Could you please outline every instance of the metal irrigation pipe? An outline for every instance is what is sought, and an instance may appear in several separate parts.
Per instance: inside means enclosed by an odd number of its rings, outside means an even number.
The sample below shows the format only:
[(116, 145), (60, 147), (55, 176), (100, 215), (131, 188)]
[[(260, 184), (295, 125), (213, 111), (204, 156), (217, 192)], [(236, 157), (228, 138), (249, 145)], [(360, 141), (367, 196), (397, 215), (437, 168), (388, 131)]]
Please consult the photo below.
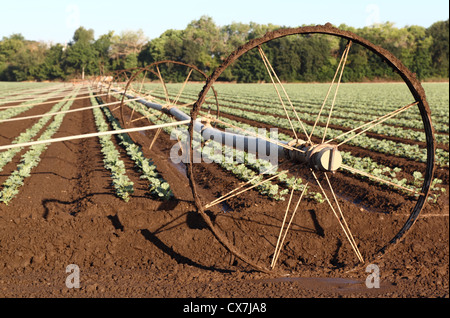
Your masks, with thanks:
[[(287, 142), (276, 140), (272, 142), (261, 138), (248, 136), (222, 131), (204, 124), (198, 121), (195, 121), (194, 126), (194, 130), (202, 135), (205, 140), (212, 139), (221, 144), (246, 152), (266, 156), (269, 154), (274, 155), (275, 149), (279, 158), (293, 158), (292, 152), (302, 152), (299, 150), (288, 146)], [(134, 99), (138, 102), (147, 107), (167, 114), (172, 116), (179, 121), (187, 121), (192, 122), (191, 117), (177, 108), (178, 107), (166, 107), (160, 104), (150, 102), (144, 99), (136, 99), (136, 96), (125, 94), (125, 98)], [(286, 148), (294, 149), (293, 151)]]

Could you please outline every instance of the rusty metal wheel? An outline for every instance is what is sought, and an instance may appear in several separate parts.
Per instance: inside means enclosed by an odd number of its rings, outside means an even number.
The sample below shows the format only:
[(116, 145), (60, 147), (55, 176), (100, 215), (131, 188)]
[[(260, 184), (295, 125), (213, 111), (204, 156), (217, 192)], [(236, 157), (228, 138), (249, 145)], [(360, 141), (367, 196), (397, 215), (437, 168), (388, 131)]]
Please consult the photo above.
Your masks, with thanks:
[[(324, 266), (331, 264), (335, 267), (355, 266), (380, 257), (393, 247), (411, 230), (426, 202), (432, 182), (435, 162), (435, 142), (429, 107), (422, 86), (415, 76), (391, 53), (353, 33), (326, 25), (280, 29), (250, 41), (233, 52), (208, 78), (191, 112), (190, 139), (190, 159), (187, 165), (187, 173), (197, 210), (220, 243), (235, 257), (259, 271), (273, 272), (278, 258), (288, 260), (296, 264), (314, 263)], [(255, 182), (234, 185), (228, 193), (220, 193), (211, 199), (204, 190), (198, 174), (205, 163), (197, 163), (192, 159), (199, 150), (195, 142), (195, 135), (200, 132), (203, 139), (208, 140), (213, 135), (206, 126), (197, 127), (196, 120), (209, 91), (224, 71), (246, 55), (244, 54), (261, 54), (261, 59), (272, 80), (271, 90), (275, 87), (273, 98), (283, 107), (290, 126), (291, 142), (255, 136), (266, 143), (253, 149), (256, 154), (264, 152), (270, 144), (275, 146), (282, 165), (291, 165), (285, 169), (296, 180), (302, 178), (305, 183), (294, 192), (294, 187), (288, 193), (289, 200), (261, 209), (245, 208), (245, 196), (255, 189)], [(351, 69), (351, 65), (346, 65), (348, 53), (352, 46), (360, 48), (384, 62), (389, 70), (398, 74), (405, 85), (409, 96), (404, 103), (376, 118), (350, 128), (343, 132), (329, 136), (334, 118), (332, 113), (338, 106), (332, 102), (322, 128), (323, 136), (314, 137), (313, 131), (318, 129), (318, 122), (324, 107), (308, 121), (300, 117), (309, 110), (299, 101), (292, 103), (288, 93), (264, 51), (264, 44), (289, 36), (312, 38), (317, 36), (329, 38), (346, 43), (341, 53), (341, 58), (330, 86), (335, 88), (336, 97), (344, 68)], [(420, 150), (425, 158), (423, 163), (417, 165), (422, 177), (414, 190), (353, 166), (344, 159), (344, 152), (354, 149), (346, 144), (350, 139), (359, 138), (388, 119), (395, 119), (406, 110), (422, 122), (420, 130), (425, 137)], [(316, 228), (309, 226), (304, 227), (295, 221), (294, 215), (299, 206), (304, 215), (315, 209), (316, 203), (304, 198), (304, 193), (313, 190), (321, 195), (334, 223), (328, 227), (339, 230), (340, 234), (328, 234), (323, 225), (315, 224)], [(335, 254), (317, 261), (311, 256), (307, 262), (302, 254), (305, 250), (315, 248), (315, 253), (320, 256), (321, 244), (331, 244), (335, 244)], [(242, 204), (243, 208), (230, 212), (225, 212), (218, 207), (218, 202), (227, 202), (238, 199), (237, 205)], [(256, 137), (244, 128), (242, 133), (248, 137), (230, 137), (245, 140), (240, 150), (250, 151), (248, 144)], [(400, 162), (396, 156), (383, 155), (385, 165), (392, 171)], [(378, 202), (365, 201), (363, 192), (356, 191), (355, 187), (364, 184), (368, 187), (367, 195), (375, 200), (379, 195)], [(375, 161), (383, 157), (375, 150), (381, 139), (373, 138), (374, 146), (368, 155)], [(371, 231), (365, 238), (359, 233), (352, 234), (353, 227)], [(311, 237), (312, 246), (302, 246), (301, 241), (305, 235)], [(401, 174), (409, 182), (413, 178), (411, 169)], [(393, 225), (390, 234), (380, 234), (383, 227)], [(337, 255), (344, 249), (348, 249), (345, 260), (338, 259)], [(258, 182), (265, 182), (274, 177), (266, 178), (262, 173)], [(325, 106), (330, 90), (324, 99), (316, 102)], [(219, 135), (219, 143), (225, 141), (226, 134)], [(358, 224), (346, 223), (354, 218)], [(242, 191), (241, 198), (233, 195)]]
[[(198, 97), (198, 93), (206, 81), (207, 75), (194, 65), (168, 60), (153, 63), (137, 70), (131, 75), (124, 86), (121, 98), (120, 110), (122, 123), (125, 128), (130, 128), (137, 122), (146, 121), (150, 123), (159, 116), (155, 115), (150, 115), (146, 106), (141, 103), (131, 101), (136, 99), (150, 103), (161, 105), (161, 114), (165, 114), (171, 116), (170, 111), (171, 108), (176, 108), (188, 114)], [(217, 94), (213, 86), (211, 88), (212, 94), (207, 97), (207, 101), (203, 107), (210, 115), (214, 114), (217, 119), (219, 116), (219, 106)], [(160, 130), (155, 131), (155, 139), (159, 135)]]

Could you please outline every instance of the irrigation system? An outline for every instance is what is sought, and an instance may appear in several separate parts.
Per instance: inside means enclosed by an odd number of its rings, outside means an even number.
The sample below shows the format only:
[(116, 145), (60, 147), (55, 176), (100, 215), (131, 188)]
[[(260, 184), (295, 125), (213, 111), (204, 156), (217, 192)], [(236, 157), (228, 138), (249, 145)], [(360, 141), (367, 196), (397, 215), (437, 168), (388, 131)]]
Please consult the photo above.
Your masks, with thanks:
[[(359, 246), (346, 223), (343, 212), (330, 180), (337, 171), (347, 171), (404, 191), (406, 196), (415, 196), (416, 200), (406, 221), (395, 235), (378, 250), (374, 257), (380, 257), (403, 238), (416, 221), (427, 200), (433, 176), (435, 161), (434, 157), (436, 145), (430, 115), (430, 109), (420, 82), (398, 59), (385, 49), (375, 45), (353, 33), (335, 28), (328, 24), (307, 27), (280, 29), (266, 34), (239, 47), (209, 76), (194, 66), (176, 61), (160, 61), (139, 69), (125, 70), (106, 76), (99, 76), (91, 82), (92, 87), (98, 89), (97, 97), (113, 95), (122, 96), (117, 102), (105, 104), (120, 107), (123, 129), (101, 133), (110, 134), (129, 133), (133, 139), (132, 132), (153, 129), (159, 130), (168, 126), (189, 125), (190, 159), (186, 164), (186, 171), (197, 211), (201, 216), (219, 242), (236, 257), (260, 271), (273, 272), (292, 220), (303, 199), (304, 194), (311, 183), (316, 183), (321, 190), (330, 209), (338, 221), (346, 239), (353, 249), (359, 264), (363, 264), (367, 261), (359, 250)], [(294, 175), (299, 171), (308, 171), (310, 178), (299, 197), (297, 203), (293, 202), (292, 190), (284, 219), (280, 228), (277, 242), (270, 265), (245, 253), (245, 248), (232, 242), (215, 223), (207, 212), (214, 205), (237, 195), (244, 195), (246, 191), (274, 178), (274, 174), (256, 183), (246, 182), (228, 193), (212, 201), (205, 199), (200, 192), (195, 170), (193, 140), (196, 133), (200, 134), (204, 140), (214, 139), (214, 141), (241, 151), (262, 155), (275, 152), (281, 163), (290, 165), (289, 171)], [(426, 139), (427, 158), (423, 181), (420, 191), (412, 190), (351, 167), (343, 163), (341, 149), (347, 142), (405, 111), (416, 109), (421, 118)], [(280, 104), (290, 124), (293, 137), (292, 141), (284, 141), (260, 135), (242, 128), (242, 133), (224, 131), (215, 124), (225, 124), (220, 118), (218, 93), (214, 90), (214, 85), (223, 72), (241, 57), (250, 52), (258, 52), (270, 77)], [(326, 139), (327, 132), (349, 52), (354, 45), (359, 45), (385, 62), (387, 66), (399, 75), (409, 89), (414, 101), (375, 119), (356, 127), (332, 139)], [(307, 131), (305, 122), (297, 112), (283, 84), (263, 49), (263, 44), (288, 36), (310, 36), (316, 34), (330, 36), (346, 43), (324, 101), (317, 118), (311, 118), (312, 130)], [(142, 119), (133, 110), (130, 116), (127, 111), (129, 102), (138, 103), (144, 107), (169, 116), (174, 119), (172, 123), (134, 127), (133, 123)], [(169, 64), (178, 67), (185, 67), (187, 75), (177, 97), (173, 98), (169, 96), (166, 83), (160, 68)], [(186, 102), (179, 99), (184, 88), (196, 73), (196, 82), (202, 77), (205, 84), (195, 100)], [(157, 97), (143, 88), (146, 80), (150, 81), (151, 76), (161, 87), (165, 95)], [(318, 126), (318, 120), (321, 115), (327, 118), (323, 138), (314, 137), (313, 132)], [(44, 143), (57, 142), (65, 140), (99, 136), (100, 132), (84, 135), (72, 136), (39, 142)], [(30, 142), (25, 144), (2, 146), (0, 150), (33, 145), (38, 142)], [(206, 101), (215, 103), (216, 113), (206, 106)], [(287, 212), (293, 210), (292, 217), (288, 221)], [(191, 109), (189, 115), (182, 109), (187, 107)], [(199, 120), (200, 112), (207, 112), (207, 114)], [(325, 104), (331, 99), (331, 106), (326, 109)], [(333, 96), (331, 87), (336, 87)]]

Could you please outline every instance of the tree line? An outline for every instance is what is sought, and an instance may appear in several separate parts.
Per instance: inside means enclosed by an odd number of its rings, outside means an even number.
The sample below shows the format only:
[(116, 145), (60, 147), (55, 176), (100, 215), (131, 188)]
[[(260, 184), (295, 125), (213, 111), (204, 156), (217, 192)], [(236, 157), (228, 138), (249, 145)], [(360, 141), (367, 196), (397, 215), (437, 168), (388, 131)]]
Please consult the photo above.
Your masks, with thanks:
[[(240, 45), (280, 27), (272, 24), (264, 25), (253, 23), (234, 23), (221, 27), (217, 26), (211, 17), (203, 16), (188, 24), (184, 30), (168, 30), (159, 37), (151, 40), (147, 39), (142, 30), (134, 31), (127, 31), (117, 34), (113, 31), (95, 38), (93, 30), (81, 27), (76, 30), (71, 41), (67, 45), (57, 44), (49, 44), (27, 40), (20, 34), (14, 34), (0, 40), (0, 81), (21, 81), (68, 80), (92, 75), (109, 74), (114, 71), (145, 66), (153, 62), (164, 60), (172, 60), (194, 65), (209, 75), (232, 52)], [(449, 79), (449, 20), (437, 22), (427, 28), (414, 25), (400, 28), (389, 22), (368, 27), (356, 28), (343, 24), (337, 28), (350, 31), (388, 50), (398, 58), (422, 80)], [(263, 49), (281, 80), (290, 82), (329, 81), (333, 76), (346, 43), (345, 40), (318, 34), (305, 36), (290, 36), (271, 41), (263, 45)], [(397, 80), (397, 75), (390, 71), (377, 56), (358, 45), (353, 45), (348, 54), (347, 65), (342, 80), (349, 82), (380, 80)], [(222, 74), (220, 80), (224, 81), (249, 82), (271, 81), (258, 50), (252, 50), (241, 57)], [(175, 66), (165, 78), (172, 81), (182, 81), (186, 76), (183, 69)]]

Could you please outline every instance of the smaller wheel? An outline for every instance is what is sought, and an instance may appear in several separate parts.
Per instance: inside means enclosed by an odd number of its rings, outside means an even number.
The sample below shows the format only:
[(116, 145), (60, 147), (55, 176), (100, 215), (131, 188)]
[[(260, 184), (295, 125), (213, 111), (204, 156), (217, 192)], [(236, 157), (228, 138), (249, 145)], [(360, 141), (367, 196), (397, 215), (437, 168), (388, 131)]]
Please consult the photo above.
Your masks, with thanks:
[[(176, 107), (187, 114), (189, 114), (198, 97), (198, 95), (208, 76), (195, 66), (180, 62), (166, 60), (153, 63), (145, 67), (135, 71), (129, 78), (124, 86), (121, 99), (120, 110), (120, 115), (122, 123), (125, 128), (129, 128), (144, 123), (152, 123), (152, 119), (158, 118), (158, 115), (150, 115), (145, 112), (146, 107), (140, 103), (136, 102), (129, 102), (130, 99), (140, 98), (148, 102), (161, 105), (163, 113), (169, 114), (168, 110), (173, 107)], [(213, 86), (210, 93), (206, 98), (206, 102), (202, 107), (202, 111), (211, 116), (219, 117), (219, 106), (217, 94)], [(158, 129), (154, 134), (159, 134)]]

